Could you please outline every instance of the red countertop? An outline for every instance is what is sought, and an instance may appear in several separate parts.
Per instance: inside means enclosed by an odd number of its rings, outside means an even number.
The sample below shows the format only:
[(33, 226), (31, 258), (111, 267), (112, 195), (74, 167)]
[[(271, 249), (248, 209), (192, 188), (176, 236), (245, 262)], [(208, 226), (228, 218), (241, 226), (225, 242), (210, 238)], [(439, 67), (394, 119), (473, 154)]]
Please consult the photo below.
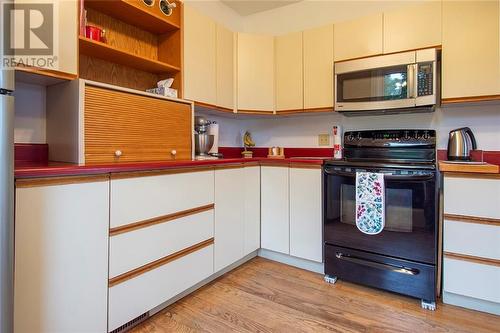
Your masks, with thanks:
[(76, 164), (51, 162), (45, 163), (25, 163), (17, 164), (15, 170), (15, 178), (31, 178), (63, 176), (90, 175), (112, 173), (142, 171), (147, 171), (162, 170), (172, 168), (185, 168), (201, 166), (217, 166), (221, 165), (262, 162), (288, 165), (292, 163), (305, 164), (322, 165), (325, 157), (303, 158), (299, 158), (273, 159), (257, 157), (258, 158), (226, 158), (214, 160), (188, 160), (176, 161), (154, 162), (146, 162), (128, 163), (80, 165)]

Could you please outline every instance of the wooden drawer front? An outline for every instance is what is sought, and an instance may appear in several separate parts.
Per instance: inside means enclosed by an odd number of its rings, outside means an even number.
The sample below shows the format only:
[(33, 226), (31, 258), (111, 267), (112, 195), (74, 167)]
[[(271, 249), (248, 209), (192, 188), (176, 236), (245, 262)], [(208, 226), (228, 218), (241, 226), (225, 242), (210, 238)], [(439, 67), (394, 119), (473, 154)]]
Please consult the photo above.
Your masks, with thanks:
[(110, 227), (112, 228), (153, 218), (157, 218), (166, 215), (214, 203), (214, 170), (204, 171), (123, 179), (111, 179), (111, 206)]
[[(172, 101), (90, 86), (86, 86), (85, 91), (84, 126), (85, 163), (100, 163), (146, 161), (165, 161), (173, 158), (172, 150), (176, 151), (176, 159), (191, 159), (192, 125), (192, 114), (191, 105)], [(118, 150), (122, 152), (121, 157), (117, 158), (114, 153)]]
[(448, 214), (452, 214), (481, 217), (496, 218), (500, 218), (500, 180), (492, 179), (470, 178), (466, 178), (445, 176), (444, 181), (444, 212)]
[(110, 246), (109, 277), (112, 278), (164, 257), (213, 237), (214, 233), (214, 211), (210, 210), (202, 213), (196, 214), (148, 227), (116, 235), (110, 238)]
[(500, 259), (500, 226), (462, 222), (445, 219), (443, 239), (444, 252), (449, 252), (487, 258), (494, 259)]
[(445, 256), (444, 261), (444, 276), (443, 287), (445, 291), (457, 294), (484, 300), (495, 302), (500, 302), (500, 290), (499, 286), (500, 276), (500, 267), (447, 258)]
[(109, 331), (113, 330), (129, 321), (161, 304), (208, 277), (213, 273), (213, 245), (211, 245), (150, 271), (112, 287), (109, 290)]

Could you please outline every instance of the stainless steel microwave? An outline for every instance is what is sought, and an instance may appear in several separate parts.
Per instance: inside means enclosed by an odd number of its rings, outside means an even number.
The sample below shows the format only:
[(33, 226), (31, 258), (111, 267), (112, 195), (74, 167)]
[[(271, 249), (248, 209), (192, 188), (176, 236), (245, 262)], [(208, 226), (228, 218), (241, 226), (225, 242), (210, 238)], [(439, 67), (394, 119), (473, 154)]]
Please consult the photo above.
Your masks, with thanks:
[(415, 112), (433, 111), (435, 106), (439, 101), (439, 51), (435, 49), (425, 49), (412, 51), (338, 62), (334, 64), (335, 78), (335, 111), (353, 114), (365, 111), (376, 111), (380, 113)]

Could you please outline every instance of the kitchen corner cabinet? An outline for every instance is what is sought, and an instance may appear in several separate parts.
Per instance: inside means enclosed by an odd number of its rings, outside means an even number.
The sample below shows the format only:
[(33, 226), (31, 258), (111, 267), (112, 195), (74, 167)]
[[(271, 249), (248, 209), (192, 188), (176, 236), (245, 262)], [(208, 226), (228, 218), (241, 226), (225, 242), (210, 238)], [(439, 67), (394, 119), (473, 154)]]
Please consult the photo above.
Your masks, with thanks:
[(307, 30), (303, 32), (303, 69), (304, 109), (323, 109), (327, 108), (333, 110), (333, 91), (334, 69), (333, 65), (334, 61), (334, 25), (327, 25), (322, 27)]
[(275, 108), (274, 69), (274, 37), (270, 36), (242, 33), (238, 33), (237, 52), (237, 88), (238, 112), (247, 113), (273, 112)]
[(72, 332), (76, 328), (83, 332), (107, 332), (108, 261), (109, 195), (109, 182), (107, 177), (98, 176), (94, 177), (81, 177), (62, 181), (57, 179), (44, 181), (26, 180), (16, 182), (15, 261), (15, 270), (14, 333), (34, 332)]
[(443, 103), (465, 101), (469, 99), (476, 100), (482, 96), (486, 99), (492, 95), (500, 95), (499, 13), (499, 1), (443, 1), (443, 25), (442, 58), (442, 95)]
[(286, 254), (290, 254), (290, 244), (289, 233), (290, 229), (289, 218), (289, 170), (288, 166), (261, 166), (261, 248)]
[(215, 21), (199, 12), (191, 6), (185, 4), (184, 9), (184, 93), (183, 98), (212, 105), (217, 104), (217, 84), (216, 80), (217, 74), (216, 53), (217, 55), (216, 44), (217, 37), (216, 30), (217, 30)]
[(302, 32), (294, 32), (286, 35), (275, 37), (275, 47), (276, 99), (276, 111), (302, 110), (304, 108), (303, 91), (303, 37)]
[(235, 67), (236, 47), (235, 42), (236, 38), (236, 34), (228, 29), (217, 23), (216, 30), (216, 106), (224, 108), (231, 113), (235, 106), (235, 97), (236, 93), (235, 88)]
[(442, 5), (441, 1), (430, 1), (425, 3), (416, 5), (406, 6), (401, 9), (385, 12), (383, 18), (383, 26), (384, 34), (383, 39), (384, 45), (383, 49), (384, 53), (391, 53), (414, 49), (430, 47), (441, 45), (442, 24), (442, 13), (441, 9)]
[(383, 14), (379, 13), (353, 20), (337, 23), (334, 27), (334, 39), (335, 45), (334, 60), (337, 61), (379, 54), (383, 54)]
[(321, 168), (305, 168), (292, 166), (289, 171), (290, 181), (290, 255), (318, 262), (322, 262), (322, 254), (323, 250), (322, 241), (322, 186), (321, 182), (322, 178)]

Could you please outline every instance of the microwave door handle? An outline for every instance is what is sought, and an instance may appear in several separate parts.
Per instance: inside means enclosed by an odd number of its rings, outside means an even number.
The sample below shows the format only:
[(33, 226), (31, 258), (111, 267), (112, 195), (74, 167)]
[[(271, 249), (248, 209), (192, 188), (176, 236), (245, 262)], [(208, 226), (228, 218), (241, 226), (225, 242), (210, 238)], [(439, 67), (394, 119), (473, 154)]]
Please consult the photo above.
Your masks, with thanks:
[(408, 99), (413, 99), (417, 98), (418, 72), (418, 64), (411, 64), (407, 65), (407, 95)]

